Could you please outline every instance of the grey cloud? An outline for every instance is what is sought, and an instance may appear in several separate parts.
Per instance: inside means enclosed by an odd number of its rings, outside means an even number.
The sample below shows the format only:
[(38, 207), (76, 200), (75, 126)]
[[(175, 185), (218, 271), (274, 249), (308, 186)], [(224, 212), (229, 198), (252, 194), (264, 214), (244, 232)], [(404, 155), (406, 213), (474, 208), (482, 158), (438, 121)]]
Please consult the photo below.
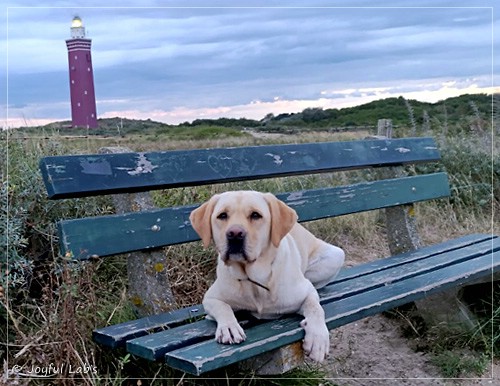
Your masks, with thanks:
[[(132, 99), (158, 108), (218, 106), (248, 103), (253, 100), (271, 100), (276, 96), (291, 99), (315, 99), (326, 87), (343, 89), (364, 84), (446, 77), (472, 77), (491, 73), (491, 15), (488, 9), (373, 9), (178, 9), (170, 8), (138, 9), (112, 8), (102, 9), (33, 9), (14, 9), (9, 16), (9, 98), (14, 103), (28, 103), (43, 99), (66, 101), (68, 97), (67, 60), (64, 40), (68, 38), (71, 19), (78, 10), (93, 41), (93, 57), (97, 99), (103, 100)], [(35, 45), (26, 42), (35, 37), (42, 39)], [(373, 2), (365, 1), (357, 4), (370, 6)], [(162, 3), (151, 1), (147, 4), (157, 5)], [(330, 2), (316, 1), (320, 6)], [(402, 4), (393, 0), (387, 4)]]

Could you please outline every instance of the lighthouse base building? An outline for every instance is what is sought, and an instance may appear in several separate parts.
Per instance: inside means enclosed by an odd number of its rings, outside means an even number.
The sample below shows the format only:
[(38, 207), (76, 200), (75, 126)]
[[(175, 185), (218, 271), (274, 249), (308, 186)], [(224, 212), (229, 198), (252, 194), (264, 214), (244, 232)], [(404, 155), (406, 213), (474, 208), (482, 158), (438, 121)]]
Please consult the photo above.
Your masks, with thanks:
[(71, 39), (66, 40), (68, 52), (69, 72), (72, 124), (73, 127), (94, 128), (98, 128), (94, 86), (93, 71), (91, 53), (91, 39), (85, 38), (85, 31), (80, 17), (75, 17), (72, 22), (71, 31)]

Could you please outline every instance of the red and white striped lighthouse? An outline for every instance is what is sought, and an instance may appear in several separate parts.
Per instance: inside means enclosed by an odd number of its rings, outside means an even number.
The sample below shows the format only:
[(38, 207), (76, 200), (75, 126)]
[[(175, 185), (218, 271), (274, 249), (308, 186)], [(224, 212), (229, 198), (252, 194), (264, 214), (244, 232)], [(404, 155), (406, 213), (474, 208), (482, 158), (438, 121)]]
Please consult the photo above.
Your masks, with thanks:
[(98, 127), (97, 120), (93, 73), (91, 54), (91, 39), (85, 38), (85, 30), (81, 18), (75, 16), (72, 21), (71, 28), (71, 39), (66, 40), (68, 52), (71, 105), (72, 119), (72, 127), (94, 128)]

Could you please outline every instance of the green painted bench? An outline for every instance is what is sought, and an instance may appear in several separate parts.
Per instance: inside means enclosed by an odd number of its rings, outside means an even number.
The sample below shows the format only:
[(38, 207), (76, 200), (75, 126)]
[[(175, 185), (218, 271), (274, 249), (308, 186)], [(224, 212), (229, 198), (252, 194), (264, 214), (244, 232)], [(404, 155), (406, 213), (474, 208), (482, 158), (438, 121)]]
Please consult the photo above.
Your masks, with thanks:
[[(500, 269), (500, 240), (495, 236), (484, 234), (470, 235), (432, 246), (421, 247), (415, 231), (413, 203), (450, 196), (447, 174), (442, 172), (418, 175), (400, 173), (405, 165), (439, 162), (440, 156), (435, 140), (428, 138), (409, 138), (401, 139), (374, 138), (358, 141), (276, 145), (141, 153), (119, 153), (46, 157), (41, 160), (40, 166), (49, 197), (53, 200), (111, 194), (121, 196), (154, 190), (229, 182), (372, 168), (371, 176), (380, 178), (367, 182), (275, 194), (298, 212), (300, 221), (308, 221), (385, 208), (387, 219), (387, 232), (392, 256), (357, 266), (343, 269), (334, 282), (319, 291), (330, 329), (412, 302), (422, 302), (438, 293), (455, 293), (460, 287), (478, 280), (491, 280)], [(238, 362), (261, 373), (283, 372), (301, 362), (300, 342), (304, 335), (298, 315), (288, 315), (273, 321), (256, 321), (243, 314), (240, 319), (246, 330), (247, 340), (239, 345), (221, 345), (214, 341), (215, 322), (205, 319), (202, 305), (193, 306), (148, 316), (117, 325), (101, 327), (93, 332), (94, 341), (113, 348), (124, 347), (132, 354), (155, 361), (163, 361), (172, 367), (196, 375), (227, 366)], [(140, 200), (136, 199), (126, 212), (114, 215), (62, 220), (58, 223), (61, 253), (77, 260), (138, 252), (142, 255), (135, 267), (158, 261), (148, 255), (166, 246), (196, 241), (198, 237), (189, 224), (189, 214), (199, 203), (181, 207), (153, 208), (148, 204), (141, 210), (134, 212)]]

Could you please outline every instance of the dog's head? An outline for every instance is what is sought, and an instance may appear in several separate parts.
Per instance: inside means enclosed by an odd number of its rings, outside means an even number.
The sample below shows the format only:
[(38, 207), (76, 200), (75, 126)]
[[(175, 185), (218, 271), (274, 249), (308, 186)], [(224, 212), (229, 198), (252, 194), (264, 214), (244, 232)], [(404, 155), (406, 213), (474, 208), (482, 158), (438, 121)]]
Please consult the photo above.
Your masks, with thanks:
[(191, 224), (202, 240), (206, 248), (213, 239), (222, 260), (227, 264), (233, 262), (250, 263), (254, 261), (268, 248), (272, 246), (277, 247), (283, 238), (292, 228), (297, 220), (296, 212), (270, 193), (261, 193), (253, 191), (234, 191), (216, 195), (191, 213), (190, 218)]

